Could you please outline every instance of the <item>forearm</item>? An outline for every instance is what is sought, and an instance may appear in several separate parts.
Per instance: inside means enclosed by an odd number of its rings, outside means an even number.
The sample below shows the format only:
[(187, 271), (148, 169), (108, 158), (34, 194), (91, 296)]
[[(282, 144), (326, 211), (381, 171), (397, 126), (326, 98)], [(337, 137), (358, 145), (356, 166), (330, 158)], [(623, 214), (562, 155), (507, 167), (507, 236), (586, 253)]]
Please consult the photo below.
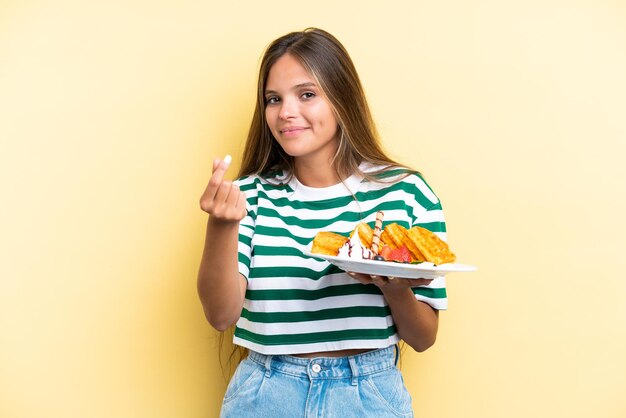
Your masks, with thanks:
[(425, 303), (417, 300), (410, 288), (392, 289), (387, 289), (383, 287), (382, 290), (391, 311), (399, 336), (414, 349), (419, 352), (424, 351), (433, 345), (436, 339), (438, 328), (438, 312)]
[(230, 222), (226, 223), (213, 220), (210, 216), (207, 224), (205, 245), (198, 275), (198, 292), (204, 309), (205, 315), (212, 326), (221, 331), (225, 330), (236, 322), (240, 317), (246, 289), (246, 280), (238, 273), (238, 222)]

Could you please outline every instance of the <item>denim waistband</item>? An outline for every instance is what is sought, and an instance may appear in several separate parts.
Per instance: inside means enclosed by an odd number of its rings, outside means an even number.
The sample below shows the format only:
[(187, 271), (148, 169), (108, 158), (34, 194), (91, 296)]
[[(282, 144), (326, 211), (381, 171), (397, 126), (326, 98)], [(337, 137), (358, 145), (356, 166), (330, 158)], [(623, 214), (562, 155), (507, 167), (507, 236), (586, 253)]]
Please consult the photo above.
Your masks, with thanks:
[(288, 355), (265, 355), (251, 350), (247, 358), (265, 368), (268, 377), (274, 372), (289, 374), (298, 377), (307, 377), (311, 379), (335, 379), (352, 378), (355, 385), (358, 376), (365, 376), (395, 367), (400, 353), (396, 344), (388, 347), (346, 357), (321, 357), (307, 358)]

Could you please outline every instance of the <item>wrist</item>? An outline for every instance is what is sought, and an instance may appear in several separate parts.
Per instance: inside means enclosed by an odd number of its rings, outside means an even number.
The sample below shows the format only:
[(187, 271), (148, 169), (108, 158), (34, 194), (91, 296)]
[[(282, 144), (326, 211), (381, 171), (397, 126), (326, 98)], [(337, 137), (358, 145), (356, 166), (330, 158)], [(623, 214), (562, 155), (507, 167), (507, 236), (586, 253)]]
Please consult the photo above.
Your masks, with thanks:
[(234, 229), (238, 229), (240, 220), (226, 220), (210, 215), (209, 214), (208, 221), (208, 225), (212, 228), (223, 230)]
[[(410, 287), (399, 287), (387, 285), (380, 288), (384, 296), (387, 301), (400, 299), (404, 299), (408, 297), (413, 298), (414, 296), (413, 292)], [(403, 280), (401, 279), (392, 279), (395, 280)]]

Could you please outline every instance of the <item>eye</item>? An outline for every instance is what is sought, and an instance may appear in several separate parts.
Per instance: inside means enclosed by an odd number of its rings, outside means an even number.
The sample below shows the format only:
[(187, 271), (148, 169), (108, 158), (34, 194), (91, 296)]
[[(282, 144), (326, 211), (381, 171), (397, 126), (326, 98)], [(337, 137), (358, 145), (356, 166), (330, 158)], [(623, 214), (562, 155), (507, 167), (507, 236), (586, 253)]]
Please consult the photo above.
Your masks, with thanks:
[(311, 98), (315, 97), (315, 93), (311, 92), (304, 92), (301, 97), (306, 100), (313, 99)]
[(275, 96), (268, 96), (270, 97), (266, 97), (265, 101), (267, 105), (275, 104), (279, 102), (279, 98)]

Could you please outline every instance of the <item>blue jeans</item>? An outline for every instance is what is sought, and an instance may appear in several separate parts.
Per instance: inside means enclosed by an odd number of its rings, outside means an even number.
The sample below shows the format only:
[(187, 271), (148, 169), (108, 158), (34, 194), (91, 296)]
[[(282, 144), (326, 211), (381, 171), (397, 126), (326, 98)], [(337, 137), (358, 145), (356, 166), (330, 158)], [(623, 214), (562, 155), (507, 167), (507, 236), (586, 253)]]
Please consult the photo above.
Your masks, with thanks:
[(396, 365), (399, 351), (396, 345), (383, 349), (376, 350), (353, 356), (336, 358), (329, 357), (305, 358), (286, 355), (264, 355), (253, 352), (239, 365), (228, 386), (220, 413), (222, 418), (324, 417), (358, 418), (413, 417), (411, 398), (406, 388), (401, 374)]

